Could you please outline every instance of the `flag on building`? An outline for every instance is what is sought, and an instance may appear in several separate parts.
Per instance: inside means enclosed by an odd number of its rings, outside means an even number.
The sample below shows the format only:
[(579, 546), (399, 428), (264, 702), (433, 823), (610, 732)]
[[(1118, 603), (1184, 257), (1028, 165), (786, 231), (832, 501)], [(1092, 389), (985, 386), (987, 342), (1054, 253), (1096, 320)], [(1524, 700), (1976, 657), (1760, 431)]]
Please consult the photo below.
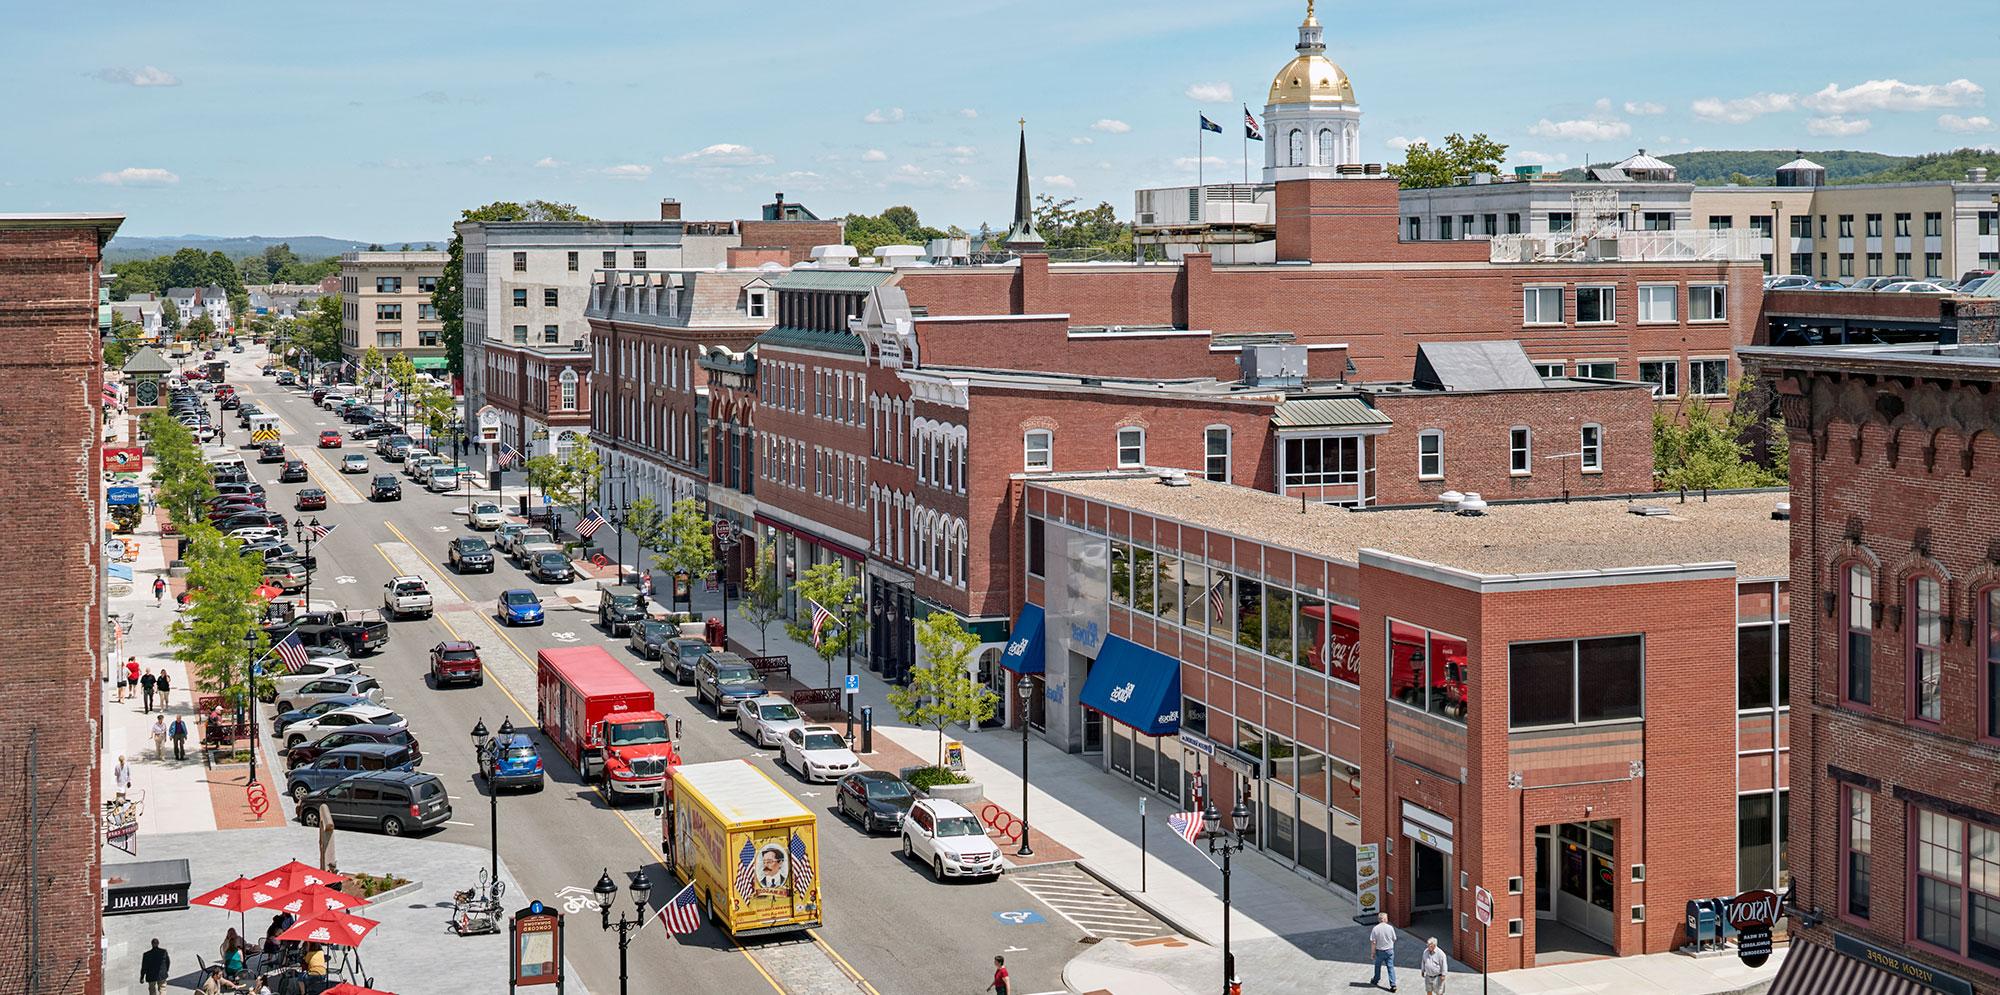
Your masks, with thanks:
[(836, 624), (833, 614), (821, 604), (810, 598), (806, 598), (811, 607), (811, 635), (813, 646), (818, 647), (821, 643), (823, 630), (826, 626)]
[(755, 844), (747, 837), (739, 854), (739, 866), (734, 879), (734, 883), (738, 893), (746, 902), (753, 897), (755, 888), (755, 872), (754, 865), (756, 854)]
[(1248, 110), (1247, 105), (1244, 105), (1244, 121), (1245, 137), (1250, 140), (1263, 141), (1261, 133), (1255, 118)]
[(591, 508), (587, 514), (578, 523), (575, 528), (576, 534), (581, 538), (589, 538), (602, 526), (609, 524), (609, 520), (600, 514), (595, 508)]
[(814, 870), (811, 858), (801, 836), (795, 833), (791, 835), (788, 849), (791, 863), (791, 874), (795, 894), (808, 895), (814, 880)]
[(1220, 134), (1222, 130), (1220, 125), (1210, 120), (1204, 115), (1198, 115), (1201, 130)]
[(658, 915), (669, 934), (683, 935), (695, 932), (699, 929), (701, 920), (699, 901), (695, 893), (694, 883), (690, 883), (659, 910)]
[(338, 525), (323, 525), (315, 522), (306, 526), (305, 531), (312, 542), (322, 542), (336, 529)]
[(1214, 620), (1218, 624), (1227, 622), (1227, 597), (1225, 590), (1228, 584), (1228, 580), (1225, 576), (1209, 589), (1208, 596)]
[(1200, 809), (1170, 815), (1168, 821), (1171, 829), (1191, 845), (1196, 845), (1205, 827), (1204, 816)]
[(498, 465), (504, 469), (509, 467), (521, 456), (520, 451), (510, 445), (503, 443), (499, 445), (498, 458)]
[(304, 668), (309, 659), (306, 649), (295, 632), (286, 635), (274, 648), (288, 673), (295, 673)]

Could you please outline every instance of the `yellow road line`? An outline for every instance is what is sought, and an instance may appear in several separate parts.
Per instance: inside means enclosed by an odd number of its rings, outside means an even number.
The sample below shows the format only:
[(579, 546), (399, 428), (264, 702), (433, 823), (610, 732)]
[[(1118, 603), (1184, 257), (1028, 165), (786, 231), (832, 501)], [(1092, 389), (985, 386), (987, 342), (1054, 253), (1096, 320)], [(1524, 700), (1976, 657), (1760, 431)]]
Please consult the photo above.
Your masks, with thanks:
[(879, 995), (878, 991), (848, 962), (823, 939), (816, 930), (807, 930), (808, 934), (817, 945), (836, 962), (849, 977), (871, 995)]

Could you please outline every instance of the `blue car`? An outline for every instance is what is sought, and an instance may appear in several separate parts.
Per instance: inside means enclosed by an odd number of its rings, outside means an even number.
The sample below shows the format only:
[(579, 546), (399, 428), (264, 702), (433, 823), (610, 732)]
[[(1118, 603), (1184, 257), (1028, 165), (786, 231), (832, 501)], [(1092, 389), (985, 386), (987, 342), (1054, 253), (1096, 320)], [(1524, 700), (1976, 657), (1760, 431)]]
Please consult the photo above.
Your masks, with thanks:
[(481, 761), (481, 770), (491, 788), (520, 787), (540, 791), (543, 786), (543, 766), (537, 750), (529, 736), (517, 733), (504, 737), (497, 737), (489, 744)]
[(325, 713), (357, 704), (373, 703), (367, 697), (354, 695), (338, 695), (319, 701), (306, 707), (280, 713), (273, 720), (273, 734), (282, 733), (290, 725)]
[(527, 589), (513, 589), (503, 592), (499, 597), (497, 613), (504, 625), (539, 625), (544, 621), (543, 608), (538, 596), (534, 591)]

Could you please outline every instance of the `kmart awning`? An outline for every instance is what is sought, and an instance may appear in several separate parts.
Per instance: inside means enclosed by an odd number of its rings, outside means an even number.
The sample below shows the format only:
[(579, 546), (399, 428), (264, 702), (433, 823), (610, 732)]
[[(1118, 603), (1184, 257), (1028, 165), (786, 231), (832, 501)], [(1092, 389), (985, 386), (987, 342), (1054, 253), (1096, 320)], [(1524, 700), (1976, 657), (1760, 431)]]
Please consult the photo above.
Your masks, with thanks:
[(1001, 660), (1002, 667), (1018, 674), (1041, 674), (1045, 672), (1044, 631), (1044, 611), (1039, 605), (1025, 604), (1015, 622)]

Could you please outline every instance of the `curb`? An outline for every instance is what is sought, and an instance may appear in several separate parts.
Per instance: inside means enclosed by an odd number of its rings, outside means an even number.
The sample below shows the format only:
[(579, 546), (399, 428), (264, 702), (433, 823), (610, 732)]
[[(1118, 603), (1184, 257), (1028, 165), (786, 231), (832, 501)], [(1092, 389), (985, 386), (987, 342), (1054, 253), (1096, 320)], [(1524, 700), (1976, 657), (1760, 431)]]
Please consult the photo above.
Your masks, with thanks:
[(1215, 943), (1206, 934), (1191, 928), (1175, 914), (1170, 913), (1148, 898), (1127, 889), (1096, 870), (1083, 857), (1070, 863), (1104, 886), (1152, 915), (1189, 939), (1211, 946)]
[(425, 886), (421, 880), (412, 880), (406, 884), (387, 890), (367, 899), (368, 904), (374, 905), (420, 891)]

